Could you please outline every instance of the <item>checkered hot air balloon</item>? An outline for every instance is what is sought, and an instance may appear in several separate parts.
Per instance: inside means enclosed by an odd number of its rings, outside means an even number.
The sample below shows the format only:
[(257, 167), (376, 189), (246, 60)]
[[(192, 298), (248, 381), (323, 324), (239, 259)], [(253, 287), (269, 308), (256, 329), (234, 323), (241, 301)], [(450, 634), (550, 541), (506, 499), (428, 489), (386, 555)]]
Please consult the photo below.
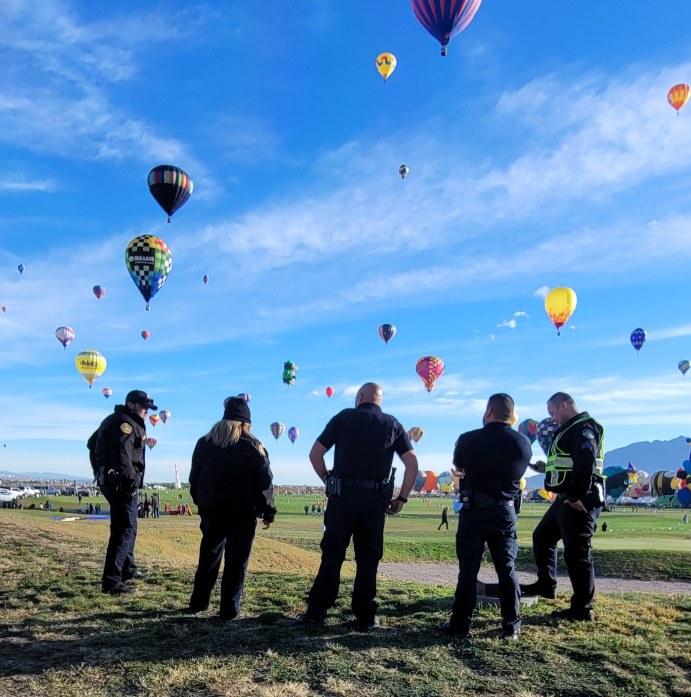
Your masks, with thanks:
[(159, 165), (151, 170), (148, 175), (148, 184), (151, 194), (168, 215), (168, 223), (170, 223), (172, 215), (187, 202), (193, 192), (193, 183), (189, 175), (180, 168), (170, 165)]
[(418, 20), (427, 31), (442, 44), (441, 55), (445, 56), (447, 52), (447, 46), (450, 40), (465, 29), (472, 21), (483, 0), (440, 0), (411, 0), (412, 8)]
[(556, 431), (559, 427), (559, 425), (549, 417), (542, 420), (538, 425), (536, 434), (537, 440), (543, 452), (547, 455)]
[(127, 268), (135, 284), (146, 301), (146, 310), (150, 310), (150, 300), (164, 284), (172, 268), (172, 254), (163, 240), (152, 235), (142, 235), (131, 240), (125, 251), (125, 259)]
[(647, 333), (644, 329), (640, 328), (636, 328), (631, 334), (630, 339), (631, 343), (638, 353), (642, 347), (647, 339)]
[(439, 358), (435, 356), (426, 356), (419, 359), (416, 364), (416, 372), (423, 381), (426, 389), (429, 393), (434, 387), (437, 379), (443, 374), (444, 368), (444, 362)]

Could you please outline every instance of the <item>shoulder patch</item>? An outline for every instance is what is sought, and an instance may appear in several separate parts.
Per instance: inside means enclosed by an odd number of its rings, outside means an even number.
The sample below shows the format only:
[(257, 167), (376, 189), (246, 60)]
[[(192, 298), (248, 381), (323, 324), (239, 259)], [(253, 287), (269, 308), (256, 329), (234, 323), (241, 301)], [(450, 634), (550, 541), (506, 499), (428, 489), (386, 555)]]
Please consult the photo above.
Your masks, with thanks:
[(584, 437), (589, 440), (594, 440), (595, 436), (594, 432), (590, 429), (584, 429), (582, 433), (583, 437)]
[(120, 425), (120, 429), (124, 434), (128, 435), (132, 433), (133, 432), (133, 428), (129, 423), (125, 422), (124, 422)]

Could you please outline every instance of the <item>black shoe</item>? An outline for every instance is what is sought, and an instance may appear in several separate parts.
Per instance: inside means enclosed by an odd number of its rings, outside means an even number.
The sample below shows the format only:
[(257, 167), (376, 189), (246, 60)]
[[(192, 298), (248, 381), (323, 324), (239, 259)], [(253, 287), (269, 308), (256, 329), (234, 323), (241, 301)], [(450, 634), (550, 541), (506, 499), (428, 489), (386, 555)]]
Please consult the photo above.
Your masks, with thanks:
[(437, 626), (438, 631), (447, 636), (460, 641), (466, 641), (470, 639), (470, 631), (449, 622), (445, 622)]
[(242, 617), (242, 613), (238, 612), (239, 613), (225, 613), (221, 612), (219, 615), (220, 619), (224, 621), (231, 621), (236, 619), (240, 619)]
[(369, 631), (380, 627), (380, 622), (379, 617), (375, 615), (372, 619), (368, 621), (364, 621), (356, 620), (354, 624), (354, 628), (359, 631)]
[(115, 595), (124, 595), (131, 594), (136, 592), (134, 588), (123, 584), (115, 586), (110, 588), (102, 587), (102, 592), (106, 594)]
[(137, 569), (134, 574), (123, 580), (126, 582), (132, 582), (149, 579), (150, 574), (148, 571)]
[(521, 584), (520, 586), (521, 596), (540, 596), (549, 599), (555, 599), (556, 595), (554, 588), (548, 588), (537, 582), (529, 584)]
[(305, 612), (297, 615), (294, 619), (294, 621), (296, 624), (308, 627), (320, 627), (324, 625), (325, 619), (326, 618), (317, 616)]
[(552, 618), (556, 620), (560, 620), (584, 622), (588, 622), (593, 621), (593, 615), (592, 610), (575, 610), (571, 608), (568, 608), (563, 610), (556, 610), (551, 613)]
[(194, 606), (190, 605), (186, 611), (192, 614), (196, 614), (207, 611), (209, 607), (208, 603), (206, 606)]

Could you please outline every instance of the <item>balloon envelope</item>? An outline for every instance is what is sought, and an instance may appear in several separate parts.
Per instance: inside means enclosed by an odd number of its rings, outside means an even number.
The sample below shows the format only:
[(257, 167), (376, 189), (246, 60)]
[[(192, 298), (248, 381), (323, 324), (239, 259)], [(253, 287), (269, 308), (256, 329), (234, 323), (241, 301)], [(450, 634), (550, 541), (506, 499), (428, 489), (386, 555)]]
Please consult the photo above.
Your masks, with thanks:
[(376, 66), (378, 71), (385, 81), (395, 70), (397, 62), (395, 56), (391, 53), (385, 52), (378, 55), (375, 61)]
[(441, 55), (445, 56), (447, 52), (447, 45), (451, 39), (462, 31), (470, 24), (481, 4), (482, 0), (423, 0), (411, 0), (413, 10), (418, 20), (427, 31), (442, 44)]
[(417, 360), (416, 367), (416, 372), (423, 381), (428, 392), (434, 388), (436, 381), (443, 373), (444, 369), (444, 362), (439, 358), (435, 356), (425, 356)]
[(537, 437), (537, 431), (539, 424), (538, 422), (532, 419), (527, 419), (518, 424), (518, 431), (524, 435), (530, 440), (531, 444), (534, 443)]
[(297, 439), (299, 438), (300, 434), (298, 428), (293, 426), (289, 428), (287, 434), (290, 441), (294, 444)]
[(105, 287), (99, 285), (95, 285), (92, 290), (92, 291), (98, 300), (100, 300), (105, 294)]
[(330, 398), (333, 396), (334, 392), (334, 391), (333, 387), (328, 386), (325, 390), (325, 393), (328, 398)]
[(25, 271), (25, 267), (23, 264), (19, 264), (17, 268), (20, 274), (23, 274), (24, 269)]
[[(242, 399), (247, 403), (251, 402), (252, 398), (250, 394), (246, 393), (241, 393), (236, 396)], [(225, 401), (224, 403), (224, 408), (225, 406)]]
[(275, 422), (270, 425), (270, 429), (271, 433), (276, 440), (282, 435), (285, 429), (285, 425), (279, 422)]
[(638, 353), (642, 347), (647, 339), (647, 333), (644, 329), (640, 328), (635, 328), (631, 334), (630, 339), (631, 343)]
[(387, 346), (390, 340), (396, 335), (396, 326), (392, 324), (383, 324), (378, 327), (378, 332), (380, 336)]
[(577, 297), (575, 293), (572, 289), (564, 287), (559, 287), (551, 290), (547, 295), (545, 299), (545, 310), (559, 333), (559, 329), (566, 323), (576, 309), (577, 301)]
[(402, 164), (399, 168), (399, 174), (401, 175), (402, 179), (405, 179), (409, 173), (410, 169), (406, 164)]
[(55, 332), (56, 337), (61, 344), (66, 348), (75, 338), (75, 331), (71, 327), (67, 326), (61, 326), (56, 329)]
[(453, 478), (450, 472), (446, 471), (439, 474), (437, 480), (437, 485), (440, 490), (444, 492), (449, 492), (454, 490), (454, 483)]
[(687, 360), (683, 360), (678, 363), (678, 368), (682, 373), (684, 376), (691, 366), (691, 363)]
[(107, 399), (112, 396), (113, 392), (112, 388), (106, 387), (102, 389), (102, 392), (105, 398)]
[(560, 426), (549, 417), (542, 420), (538, 425), (536, 433), (536, 437), (539, 444), (544, 453), (547, 455), (555, 433)]
[(408, 432), (408, 436), (417, 444), (424, 435), (424, 429), (421, 427), (412, 427)]
[(159, 165), (150, 171), (148, 177), (148, 184), (151, 194), (168, 215), (168, 222), (174, 213), (187, 202), (193, 192), (193, 183), (190, 177), (180, 168), (170, 165)]
[(106, 368), (107, 364), (106, 358), (96, 350), (87, 350), (79, 353), (75, 358), (75, 363), (78, 371), (86, 380), (89, 384), (90, 389), (95, 380), (102, 375)]
[(203, 281), (205, 285), (208, 284), (209, 280), (209, 277), (206, 273), (203, 277)]
[(159, 416), (154, 414), (149, 416), (149, 422), (155, 427), (157, 423), (161, 420)]
[(172, 254), (163, 240), (152, 235), (142, 235), (131, 240), (125, 251), (125, 259), (127, 268), (135, 284), (147, 303), (146, 308), (149, 309), (149, 302), (164, 284), (172, 268)]
[(160, 419), (164, 424), (170, 419), (172, 415), (170, 411), (166, 409), (164, 409), (159, 412)]
[(150, 336), (150, 332), (147, 330), (143, 330), (141, 333), (142, 338), (145, 340), (147, 340)]
[(432, 471), (425, 471), (425, 481), (422, 487), (422, 492), (430, 492), (434, 491), (437, 487), (437, 482), (438, 478), (436, 473)]
[(148, 437), (146, 440), (146, 444), (151, 450), (157, 444), (157, 440), (156, 439), (152, 437)]
[(674, 86), (668, 91), (667, 98), (670, 105), (679, 113), (680, 109), (686, 104), (691, 94), (691, 88), (686, 84), (682, 83)]

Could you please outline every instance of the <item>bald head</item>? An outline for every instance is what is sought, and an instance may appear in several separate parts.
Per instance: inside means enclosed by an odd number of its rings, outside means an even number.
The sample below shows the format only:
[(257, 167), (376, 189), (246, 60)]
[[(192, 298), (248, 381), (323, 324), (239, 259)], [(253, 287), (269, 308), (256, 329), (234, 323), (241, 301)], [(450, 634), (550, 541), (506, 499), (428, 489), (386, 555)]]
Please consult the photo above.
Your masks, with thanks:
[(363, 385), (358, 391), (355, 402), (356, 406), (365, 403), (371, 403), (377, 405), (381, 405), (382, 399), (382, 389), (378, 384), (369, 382)]

